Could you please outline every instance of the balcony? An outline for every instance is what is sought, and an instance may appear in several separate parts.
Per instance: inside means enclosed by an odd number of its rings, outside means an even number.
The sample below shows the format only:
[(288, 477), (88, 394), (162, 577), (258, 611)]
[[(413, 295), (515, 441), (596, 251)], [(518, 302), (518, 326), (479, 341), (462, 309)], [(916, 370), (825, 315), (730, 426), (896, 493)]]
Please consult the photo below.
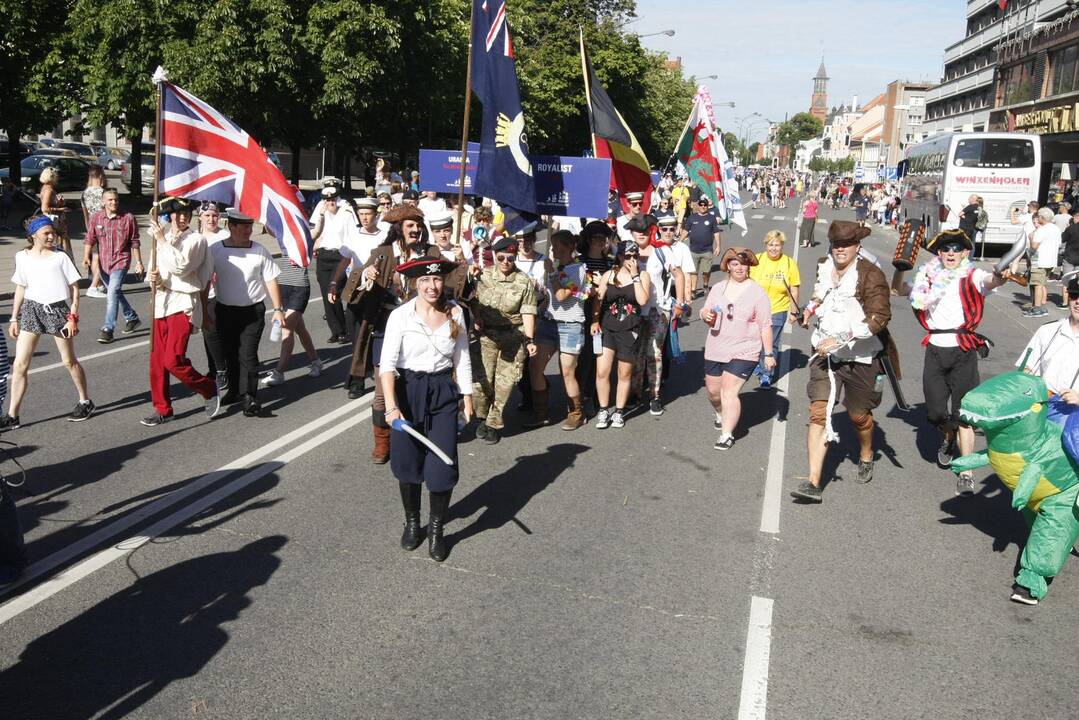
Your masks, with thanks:
[[(995, 45), (1001, 38), (1001, 22), (997, 21), (978, 32), (946, 48), (944, 55), (944, 66), (953, 61), (987, 45)], [(1022, 27), (1028, 31), (1036, 19), (1040, 22), (1064, 11), (1066, 7), (1066, 0), (1039, 0), (1026, 15), (1023, 10), (1009, 16), (1007, 31), (1014, 35), (1017, 28), (1015, 17), (1025, 21)], [(968, 0), (967, 7), (968, 16), (988, 5), (990, 3), (977, 0)]]
[(948, 81), (932, 88), (926, 93), (926, 104), (928, 105), (943, 99), (975, 89), (991, 85), (993, 81), (995, 69), (992, 65), (964, 76)]

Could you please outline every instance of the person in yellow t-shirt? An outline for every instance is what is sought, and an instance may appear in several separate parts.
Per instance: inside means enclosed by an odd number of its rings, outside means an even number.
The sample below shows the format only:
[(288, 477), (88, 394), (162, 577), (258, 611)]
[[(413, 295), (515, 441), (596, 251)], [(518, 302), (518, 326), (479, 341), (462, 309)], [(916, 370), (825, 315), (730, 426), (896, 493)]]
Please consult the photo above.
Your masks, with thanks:
[[(797, 318), (797, 310), (800, 276), (797, 263), (789, 256), (782, 253), (786, 238), (782, 231), (772, 230), (766, 234), (764, 239), (765, 251), (758, 254), (758, 264), (750, 269), (750, 278), (763, 287), (768, 294), (771, 304), (774, 347), (778, 349), (780, 345), (779, 340), (789, 314)], [(777, 378), (779, 365), (771, 372), (765, 369), (762, 356), (755, 371), (759, 377), (760, 386), (766, 388), (771, 386)]]
[(675, 216), (678, 218), (679, 224), (684, 220), (688, 201), (690, 196), (690, 191), (683, 180), (679, 178), (671, 191), (671, 197), (674, 207)]

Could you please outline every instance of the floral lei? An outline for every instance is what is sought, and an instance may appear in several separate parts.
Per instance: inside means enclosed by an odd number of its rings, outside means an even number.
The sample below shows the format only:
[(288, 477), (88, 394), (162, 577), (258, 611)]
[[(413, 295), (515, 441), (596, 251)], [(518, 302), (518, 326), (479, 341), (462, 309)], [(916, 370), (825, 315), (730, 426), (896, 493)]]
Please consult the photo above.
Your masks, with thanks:
[(559, 286), (564, 289), (568, 289), (572, 291), (572, 297), (579, 299), (586, 299), (589, 295), (589, 291), (592, 286), (592, 280), (591, 273), (585, 272), (585, 279), (583, 287), (579, 286), (569, 278), (568, 274), (561, 265), (557, 265), (556, 270), (558, 277)]
[(973, 270), (968, 258), (964, 258), (955, 269), (944, 268), (938, 256), (933, 258), (919, 269), (916, 275), (910, 295), (911, 305), (916, 310), (932, 309), (944, 295), (952, 282), (967, 276)]

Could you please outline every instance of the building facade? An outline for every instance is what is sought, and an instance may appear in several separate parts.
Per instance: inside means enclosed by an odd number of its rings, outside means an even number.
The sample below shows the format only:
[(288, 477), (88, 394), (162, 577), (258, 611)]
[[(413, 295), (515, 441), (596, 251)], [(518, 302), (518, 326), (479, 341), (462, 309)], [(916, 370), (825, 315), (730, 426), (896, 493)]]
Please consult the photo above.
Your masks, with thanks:
[(882, 142), (886, 150), (885, 165), (896, 166), (901, 159), (907, 146), (920, 142), (925, 136), (926, 94), (932, 86), (928, 83), (896, 80), (888, 85), (884, 94), (884, 116), (882, 132)]

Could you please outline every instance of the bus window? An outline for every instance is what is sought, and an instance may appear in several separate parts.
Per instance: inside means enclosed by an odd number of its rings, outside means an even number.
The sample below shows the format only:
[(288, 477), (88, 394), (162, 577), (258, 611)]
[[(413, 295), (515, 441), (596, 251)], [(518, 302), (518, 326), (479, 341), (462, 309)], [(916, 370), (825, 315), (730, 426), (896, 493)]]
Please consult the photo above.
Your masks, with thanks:
[(1028, 140), (1003, 138), (1001, 139), (962, 139), (957, 142), (953, 162), (957, 166), (971, 168), (1033, 168), (1035, 155), (1032, 141)]

